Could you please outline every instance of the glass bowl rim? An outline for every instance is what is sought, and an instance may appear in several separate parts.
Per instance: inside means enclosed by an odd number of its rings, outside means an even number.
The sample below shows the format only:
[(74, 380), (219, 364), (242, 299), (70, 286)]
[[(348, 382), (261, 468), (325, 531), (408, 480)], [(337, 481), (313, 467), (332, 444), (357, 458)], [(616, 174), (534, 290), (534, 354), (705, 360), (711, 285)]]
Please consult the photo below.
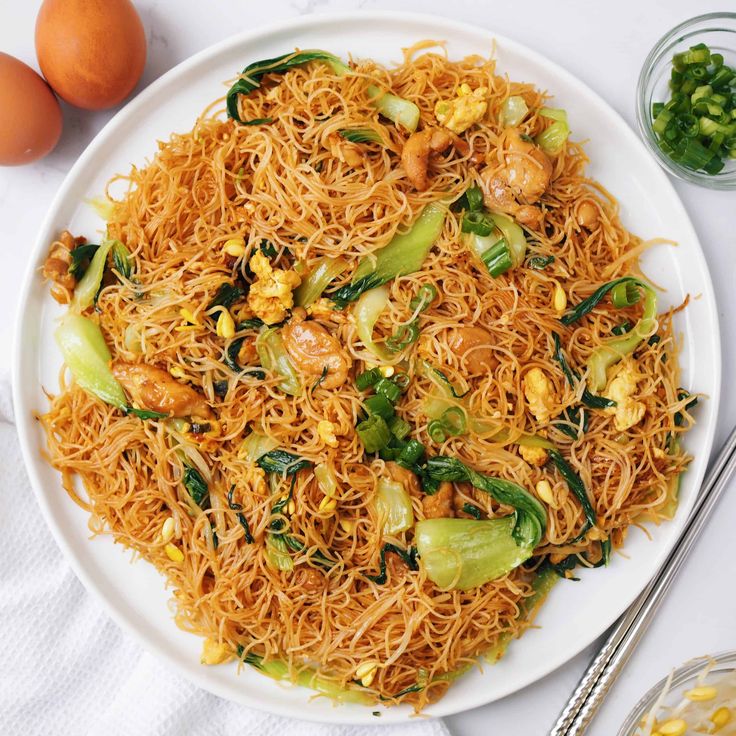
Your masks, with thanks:
[[(736, 650), (725, 650), (709, 655), (702, 655), (688, 659), (673, 670), (671, 688), (673, 689), (681, 686), (690, 679), (701, 672), (709, 661), (715, 662), (712, 671), (717, 673), (736, 669)], [(632, 736), (640, 720), (661, 693), (670, 674), (667, 674), (648, 689), (636, 703), (626, 717), (616, 736)]]
[(699, 23), (717, 20), (725, 20), (733, 22), (733, 28), (715, 29), (706, 29), (710, 31), (718, 30), (736, 34), (736, 12), (716, 11), (695, 16), (683, 21), (671, 29), (658, 39), (646, 57), (638, 78), (636, 98), (636, 118), (640, 136), (659, 164), (668, 172), (682, 180), (712, 189), (723, 190), (736, 189), (736, 168), (722, 177), (692, 170), (681, 166), (672, 160), (659, 149), (649, 117), (649, 104), (646, 98), (646, 92), (652, 71), (659, 60), (665, 48), (676, 36)]

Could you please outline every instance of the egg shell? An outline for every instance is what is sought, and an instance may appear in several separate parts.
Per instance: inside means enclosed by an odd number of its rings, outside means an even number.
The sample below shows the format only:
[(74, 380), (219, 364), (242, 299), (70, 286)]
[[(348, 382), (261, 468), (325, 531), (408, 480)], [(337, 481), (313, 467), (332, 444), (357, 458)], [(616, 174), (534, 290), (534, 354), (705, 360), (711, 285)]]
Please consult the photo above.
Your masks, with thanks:
[(0, 52), (0, 165), (7, 166), (25, 164), (43, 157), (53, 149), (58, 141), (62, 130), (62, 114), (60, 106), (52, 90), (39, 74), (26, 64), (10, 55)]
[(42, 72), (55, 91), (67, 102), (83, 109), (100, 110), (117, 105), (131, 93), (141, 76), (146, 62), (146, 40), (144, 28), (135, 7), (129, 0), (45, 0), (37, 17), (35, 35), (36, 52)]

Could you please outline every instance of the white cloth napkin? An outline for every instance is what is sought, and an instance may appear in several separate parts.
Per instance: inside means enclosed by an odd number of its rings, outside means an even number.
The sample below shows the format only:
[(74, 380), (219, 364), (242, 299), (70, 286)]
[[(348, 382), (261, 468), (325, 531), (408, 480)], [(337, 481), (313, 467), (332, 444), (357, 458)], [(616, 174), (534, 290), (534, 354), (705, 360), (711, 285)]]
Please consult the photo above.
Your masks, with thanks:
[(0, 511), (0, 733), (4, 736), (66, 735), (77, 736), (208, 736), (252, 734), (266, 736), (450, 736), (443, 722), (428, 719), (405, 725), (367, 726), (322, 725), (288, 719), (249, 709), (211, 695), (187, 681), (138, 646), (112, 622), (75, 577), (47, 529), (26, 476), (15, 431), (9, 384), (0, 380), (0, 466), (3, 489)]

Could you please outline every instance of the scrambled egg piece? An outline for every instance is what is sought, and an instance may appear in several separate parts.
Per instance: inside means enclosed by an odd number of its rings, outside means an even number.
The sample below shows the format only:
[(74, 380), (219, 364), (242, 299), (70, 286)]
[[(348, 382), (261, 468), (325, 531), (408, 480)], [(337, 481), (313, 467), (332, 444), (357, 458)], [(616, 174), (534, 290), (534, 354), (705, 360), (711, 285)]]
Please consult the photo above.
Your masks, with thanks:
[(529, 408), (539, 423), (546, 423), (550, 418), (554, 400), (553, 393), (553, 386), (541, 369), (537, 368), (533, 368), (524, 376), (523, 383), (524, 392)]
[(248, 304), (256, 316), (263, 320), (266, 325), (274, 324), (281, 321), (286, 317), (287, 311), (293, 307), (293, 297), (292, 290), (301, 284), (301, 277), (293, 270), (286, 271), (273, 268), (268, 258), (263, 253), (256, 253), (250, 260), (249, 265), (256, 277), (256, 281), (252, 284), (248, 296)]
[(620, 368), (614, 377), (610, 382), (606, 392), (607, 397), (617, 402), (617, 406), (606, 409), (606, 413), (616, 416), (614, 422), (617, 431), (623, 431), (632, 427), (639, 423), (646, 413), (646, 405), (634, 398), (640, 378), (635, 361), (631, 359), (625, 359), (621, 364)]
[(335, 434), (335, 428), (332, 422), (325, 420), (320, 420), (317, 425), (317, 431), (319, 436), (328, 446), (333, 448), (338, 446), (338, 441)]
[(440, 100), (435, 107), (435, 116), (439, 123), (456, 134), (460, 134), (482, 119), (486, 113), (488, 106), (487, 96), (488, 88), (482, 87), (472, 90), (469, 85), (464, 83), (459, 87), (456, 98), (452, 100)]
[(230, 658), (230, 654), (225, 644), (216, 642), (212, 639), (208, 638), (203, 641), (203, 647), (201, 657), (201, 664), (210, 665), (220, 664)]
[(548, 454), (545, 448), (539, 447), (531, 447), (520, 445), (519, 450), (522, 458), (529, 464), (533, 466), (540, 467), (546, 463), (548, 459)]

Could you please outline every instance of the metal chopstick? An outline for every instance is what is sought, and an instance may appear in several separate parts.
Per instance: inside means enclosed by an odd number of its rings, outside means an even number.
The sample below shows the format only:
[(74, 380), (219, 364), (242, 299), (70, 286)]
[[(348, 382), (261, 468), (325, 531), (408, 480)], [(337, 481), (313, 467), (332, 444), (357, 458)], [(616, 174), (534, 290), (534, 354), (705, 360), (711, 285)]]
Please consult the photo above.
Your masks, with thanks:
[(645, 632), (655, 613), (705, 525), (712, 511), (736, 469), (736, 428), (734, 428), (710, 469), (705, 479), (691, 515), (670, 556), (649, 584), (615, 626), (602, 648), (584, 673), (570, 699), (550, 732), (549, 736), (580, 736), (585, 732), (617, 677)]

